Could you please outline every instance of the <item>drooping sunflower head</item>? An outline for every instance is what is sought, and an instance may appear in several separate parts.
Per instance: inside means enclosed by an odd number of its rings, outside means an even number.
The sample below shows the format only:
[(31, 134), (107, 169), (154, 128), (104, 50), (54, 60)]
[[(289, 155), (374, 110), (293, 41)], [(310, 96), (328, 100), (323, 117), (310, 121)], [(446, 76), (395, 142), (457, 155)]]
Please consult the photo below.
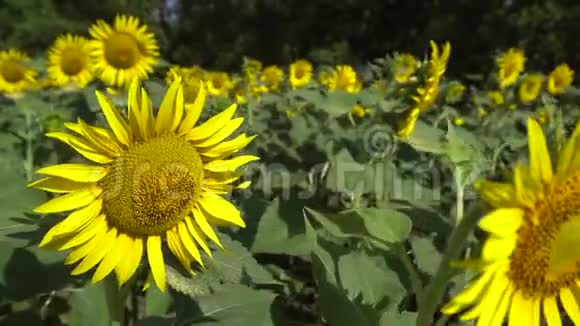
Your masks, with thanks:
[(0, 51), (0, 93), (5, 93), (9, 95), (14, 95), (35, 87), (36, 81), (36, 77), (38, 74), (35, 70), (27, 66), (27, 63), (29, 59), (25, 53), (15, 49), (11, 49), (6, 51)]
[(523, 50), (514, 48), (510, 48), (509, 50), (504, 53), (500, 54), (496, 60), (498, 68), (498, 81), (501, 88), (505, 88), (514, 84), (515, 84), (520, 74), (524, 69), (526, 60), (527, 60)]
[(75, 266), (71, 274), (76, 275), (95, 269), (92, 279), (95, 283), (114, 271), (120, 285), (133, 276), (145, 252), (154, 281), (160, 289), (165, 290), (165, 270), (162, 249), (163, 242), (188, 271), (192, 272), (192, 263), (203, 265), (199, 248), (211, 256), (208, 239), (222, 247), (213, 226), (245, 226), (238, 209), (223, 196), (233, 189), (247, 187), (249, 183), (239, 183), (241, 166), (259, 158), (251, 155), (232, 156), (249, 144), (253, 138), (243, 133), (230, 137), (243, 123), (243, 117), (234, 117), (237, 105), (233, 105), (197, 126), (204, 105), (205, 91), (202, 87), (194, 104), (184, 105), (182, 81), (178, 77), (170, 86), (155, 115), (148, 93), (135, 80), (129, 88), (127, 119), (104, 94), (97, 92), (97, 98), (110, 128), (91, 126), (79, 119), (77, 123), (64, 124), (73, 133), (53, 132), (47, 136), (63, 141), (92, 163), (88, 164), (70, 163), (45, 167), (36, 172), (46, 176), (30, 186), (62, 195), (36, 207), (35, 212), (42, 214), (66, 212), (71, 213), (47, 232), (40, 245), (60, 250), (72, 250), (64, 262)]
[(522, 103), (527, 104), (533, 101), (537, 98), (541, 91), (544, 78), (542, 74), (536, 73), (535, 74), (531, 74), (525, 77), (520, 86), (519, 91), (519, 98)]
[(279, 90), (280, 86), (284, 79), (284, 73), (282, 69), (275, 65), (265, 67), (262, 73), (260, 79), (263, 84), (267, 87), (268, 91), (275, 91)]
[(404, 53), (402, 54), (397, 54), (394, 59), (393, 72), (394, 78), (398, 83), (403, 84), (408, 82), (417, 69), (417, 60), (412, 54)]
[(205, 77), (205, 71), (200, 67), (196, 65), (189, 67), (175, 66), (171, 66), (169, 70), (166, 75), (166, 81), (168, 85), (171, 85), (177, 78), (181, 77), (183, 82), (184, 99), (186, 104), (190, 104), (194, 103), (202, 86), (202, 82)]
[(154, 34), (148, 32), (147, 26), (141, 24), (138, 18), (119, 14), (115, 19), (113, 26), (100, 19), (90, 29), (90, 34), (95, 39), (91, 41), (91, 55), (94, 61), (94, 71), (97, 77), (109, 85), (120, 87), (125, 87), (135, 78), (142, 80), (147, 78), (158, 61), (159, 53), (158, 44)]
[(218, 96), (227, 97), (228, 93), (232, 86), (232, 82), (230, 76), (225, 72), (209, 72), (206, 76), (206, 83), (209, 93), (214, 96)]
[(568, 87), (572, 84), (574, 77), (574, 71), (566, 64), (560, 64), (552, 71), (548, 77), (547, 86), (548, 91), (552, 94), (556, 95), (564, 93)]
[(362, 88), (362, 83), (358, 80), (356, 72), (352, 66), (346, 65), (340, 65), (336, 67), (329, 83), (329, 90), (333, 91), (338, 90), (345, 91), (351, 93), (356, 93)]
[(291, 85), (293, 89), (297, 89), (302, 87), (308, 84), (312, 78), (312, 73), (313, 69), (312, 65), (308, 60), (301, 59), (294, 62), (290, 65), (289, 72), (289, 80)]
[(490, 234), (483, 246), (481, 257), (470, 263), (480, 273), (464, 290), (453, 298), (442, 310), (447, 314), (462, 313), (463, 320), (478, 319), (478, 325), (501, 325), (506, 318), (510, 325), (541, 326), (543, 319), (549, 325), (562, 325), (561, 307), (577, 325), (579, 321), (580, 287), (580, 214), (580, 153), (577, 149), (580, 139), (580, 123), (571, 137), (558, 153), (557, 163), (553, 166), (543, 131), (538, 123), (530, 118), (528, 122), (529, 166), (516, 165), (513, 172), (513, 181), (506, 183), (487, 181), (480, 181), (476, 185), (481, 195), (494, 209), (479, 221), (479, 227)]
[(83, 88), (93, 80), (92, 63), (90, 56), (90, 43), (85, 37), (69, 34), (58, 36), (48, 54), (48, 65), (47, 72), (54, 85), (60, 87), (67, 86)]

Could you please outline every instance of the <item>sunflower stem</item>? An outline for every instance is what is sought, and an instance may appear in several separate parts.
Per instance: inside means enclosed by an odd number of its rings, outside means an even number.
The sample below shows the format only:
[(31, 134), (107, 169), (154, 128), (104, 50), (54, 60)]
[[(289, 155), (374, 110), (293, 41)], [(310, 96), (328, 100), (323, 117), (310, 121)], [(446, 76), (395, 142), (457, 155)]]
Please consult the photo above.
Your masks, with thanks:
[(34, 154), (32, 141), (33, 137), (32, 124), (32, 116), (31, 111), (25, 110), (25, 119), (26, 131), (24, 136), (25, 138), (25, 147), (26, 145), (25, 153), (24, 166), (26, 177), (28, 182), (32, 181), (34, 165)]
[(464, 186), (461, 181), (462, 170), (456, 168), (455, 179), (456, 186), (457, 190), (456, 199), (456, 213), (455, 224), (458, 225), (460, 224), (463, 218), (464, 212)]
[(420, 274), (418, 272), (414, 264), (410, 258), (403, 244), (396, 244), (395, 247), (397, 253), (403, 265), (409, 276), (411, 284), (412, 290), (414, 291), (417, 298), (421, 298), (423, 290), (423, 286)]
[(424, 290), (424, 295), (420, 298), (418, 308), (417, 326), (431, 326), (438, 307), (447, 287), (449, 279), (455, 274), (454, 269), (450, 266), (450, 262), (458, 259), (461, 255), (464, 247), (468, 241), (468, 239), (478, 220), (476, 212), (476, 206), (473, 211), (466, 215), (454, 229), (449, 239), (446, 251), (442, 258), (441, 262), (435, 275), (431, 282)]

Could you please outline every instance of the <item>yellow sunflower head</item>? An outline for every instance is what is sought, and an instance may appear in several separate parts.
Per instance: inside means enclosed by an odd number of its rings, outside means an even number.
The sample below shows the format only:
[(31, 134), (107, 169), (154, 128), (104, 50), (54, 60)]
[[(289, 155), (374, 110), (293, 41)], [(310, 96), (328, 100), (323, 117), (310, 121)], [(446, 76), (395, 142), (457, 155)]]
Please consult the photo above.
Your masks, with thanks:
[(92, 163), (69, 163), (45, 167), (36, 172), (47, 176), (34, 182), (30, 186), (60, 195), (35, 208), (35, 213), (46, 214), (67, 212), (68, 216), (49, 230), (39, 245), (59, 250), (71, 250), (64, 264), (73, 265), (72, 275), (83, 274), (94, 268), (92, 281), (96, 283), (114, 271), (121, 286), (134, 275), (144, 253), (154, 281), (162, 291), (166, 286), (165, 268), (162, 247), (165, 243), (187, 271), (192, 271), (192, 262), (203, 266), (199, 248), (211, 256), (209, 240), (221, 247), (221, 243), (214, 230), (214, 225), (246, 227), (239, 210), (223, 196), (233, 189), (248, 187), (248, 182), (239, 183), (241, 166), (259, 158), (251, 155), (234, 156), (255, 138), (242, 133), (231, 137), (244, 121), (243, 117), (234, 117), (236, 110), (235, 104), (202, 123), (197, 124), (204, 105), (205, 92), (203, 87), (193, 105), (184, 105), (182, 81), (179, 77), (170, 86), (156, 114), (146, 90), (135, 80), (129, 88), (127, 115), (122, 114), (104, 94), (97, 92), (97, 97), (109, 128), (92, 127), (80, 119), (75, 123), (64, 124), (73, 133), (53, 132), (47, 136), (63, 141)]
[(399, 54), (395, 56), (394, 63), (394, 78), (398, 83), (403, 84), (408, 82), (417, 69), (417, 60), (412, 54), (404, 53), (403, 54)]
[(228, 94), (232, 86), (232, 82), (229, 75), (224, 72), (209, 72), (206, 76), (206, 83), (209, 93), (214, 96), (219, 96), (226, 97)]
[(552, 71), (548, 77), (547, 86), (548, 91), (552, 94), (556, 95), (564, 93), (568, 87), (572, 84), (574, 77), (574, 71), (566, 64), (560, 64)]
[(189, 67), (175, 66), (171, 66), (169, 71), (167, 73), (165, 79), (168, 85), (171, 85), (177, 78), (181, 77), (183, 83), (184, 99), (186, 104), (190, 104), (194, 103), (202, 86), (202, 81), (205, 75), (205, 71), (200, 67), (196, 65)]
[(282, 69), (275, 65), (265, 67), (262, 73), (260, 79), (263, 84), (267, 87), (268, 91), (275, 91), (279, 90), (280, 86), (284, 79), (284, 73)]
[(505, 103), (505, 99), (503, 93), (500, 91), (489, 91), (488, 93), (487, 91), (487, 96), (492, 103), (497, 106), (498, 105), (502, 105)]
[(531, 74), (525, 77), (521, 84), (519, 88), (519, 98), (522, 103), (527, 104), (533, 101), (537, 98), (541, 91), (544, 78), (541, 74), (535, 73), (536, 74)]
[(36, 77), (38, 74), (35, 70), (27, 66), (29, 59), (25, 53), (15, 49), (11, 49), (6, 51), (0, 51), (0, 93), (5, 93), (9, 95), (14, 95), (33, 88), (36, 86)]
[(524, 69), (526, 60), (526, 57), (523, 50), (514, 48), (510, 48), (507, 52), (500, 54), (496, 60), (498, 68), (498, 78), (499, 84), (501, 88), (505, 88), (514, 84), (515, 84), (520, 74)]
[(479, 221), (479, 227), (488, 233), (480, 256), (473, 265), (480, 273), (465, 289), (454, 297), (443, 309), (443, 313), (450, 314), (461, 312), (464, 320), (478, 319), (477, 325), (501, 325), (505, 320), (510, 325), (538, 326), (543, 325), (562, 325), (562, 307), (576, 325), (580, 317), (580, 263), (580, 153), (577, 149), (580, 139), (580, 123), (568, 141), (559, 151), (557, 161), (553, 165), (543, 131), (537, 122), (530, 118), (528, 124), (529, 162), (528, 167), (521, 164), (515, 165), (512, 182), (479, 181), (476, 186), (482, 196), (494, 209)]
[(360, 119), (363, 118), (369, 114), (372, 113), (372, 109), (370, 108), (368, 108), (359, 104), (355, 104), (351, 110), (351, 115), (355, 117)]
[(233, 85), (230, 91), (230, 97), (235, 100), (237, 104), (243, 104), (247, 103), (247, 89), (246, 85), (242, 79), (240, 78), (241, 79), (236, 79), (234, 80), (232, 85)]
[(92, 65), (90, 57), (90, 43), (85, 37), (69, 34), (58, 36), (48, 54), (48, 66), (47, 71), (50, 78), (55, 86), (69, 86), (83, 88), (93, 80)]
[(147, 79), (158, 61), (159, 53), (158, 44), (154, 34), (148, 32), (147, 26), (141, 24), (138, 18), (119, 14), (115, 19), (113, 27), (102, 20), (98, 20), (90, 29), (90, 34), (95, 39), (91, 41), (91, 55), (94, 61), (94, 71), (97, 77), (109, 85), (120, 87), (125, 87), (135, 78), (142, 80)]
[(339, 65), (335, 69), (329, 82), (329, 90), (333, 91), (338, 90), (345, 91), (351, 93), (358, 93), (362, 87), (362, 83), (357, 79), (357, 74), (353, 67), (348, 65)]
[(297, 89), (302, 87), (308, 84), (312, 78), (312, 73), (313, 69), (312, 65), (308, 60), (301, 59), (294, 62), (290, 65), (289, 72), (289, 78), (292, 89)]
[(318, 76), (319, 83), (327, 88), (330, 88), (330, 86), (334, 77), (333, 77), (335, 73), (334, 70), (324, 70), (319, 73), (319, 78)]

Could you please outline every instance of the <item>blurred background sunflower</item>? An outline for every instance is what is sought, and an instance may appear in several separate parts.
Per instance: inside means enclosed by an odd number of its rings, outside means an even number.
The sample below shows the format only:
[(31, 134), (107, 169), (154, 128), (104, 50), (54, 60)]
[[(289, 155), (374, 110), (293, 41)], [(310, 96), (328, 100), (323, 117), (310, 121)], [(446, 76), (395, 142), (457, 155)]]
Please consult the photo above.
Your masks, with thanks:
[(11, 49), (6, 51), (0, 51), (0, 91), (11, 95), (15, 95), (29, 89), (35, 87), (36, 81), (37, 71), (28, 66), (29, 58), (24, 52), (15, 49)]
[(76, 87), (83, 88), (94, 79), (92, 71), (92, 64), (90, 56), (90, 44), (87, 38), (78, 35), (66, 34), (58, 37), (55, 41), (53, 45), (48, 51), (48, 63), (47, 72), (51, 81), (54, 86), (59, 86)]

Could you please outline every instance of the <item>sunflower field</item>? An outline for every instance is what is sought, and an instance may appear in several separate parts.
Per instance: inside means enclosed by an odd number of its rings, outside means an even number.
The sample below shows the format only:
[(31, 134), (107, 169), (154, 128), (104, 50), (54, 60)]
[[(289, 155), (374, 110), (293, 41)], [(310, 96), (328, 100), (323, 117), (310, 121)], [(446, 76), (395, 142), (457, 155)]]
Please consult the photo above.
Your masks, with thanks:
[(217, 69), (216, 65), (180, 64), (168, 57), (156, 31), (137, 15), (119, 13), (112, 19), (98, 19), (54, 38), (42, 54), (32, 54), (20, 47), (0, 47), (0, 325), (233, 325), (426, 326), (461, 325), (532, 326), (580, 325), (580, 124), (580, 89), (574, 86), (575, 70), (563, 59), (545, 69), (519, 44), (498, 48), (478, 74), (448, 74), (455, 57), (453, 42), (443, 39), (424, 42), (421, 51), (394, 51), (360, 64), (300, 56), (273, 65), (253, 56), (238, 56), (236, 68)]

